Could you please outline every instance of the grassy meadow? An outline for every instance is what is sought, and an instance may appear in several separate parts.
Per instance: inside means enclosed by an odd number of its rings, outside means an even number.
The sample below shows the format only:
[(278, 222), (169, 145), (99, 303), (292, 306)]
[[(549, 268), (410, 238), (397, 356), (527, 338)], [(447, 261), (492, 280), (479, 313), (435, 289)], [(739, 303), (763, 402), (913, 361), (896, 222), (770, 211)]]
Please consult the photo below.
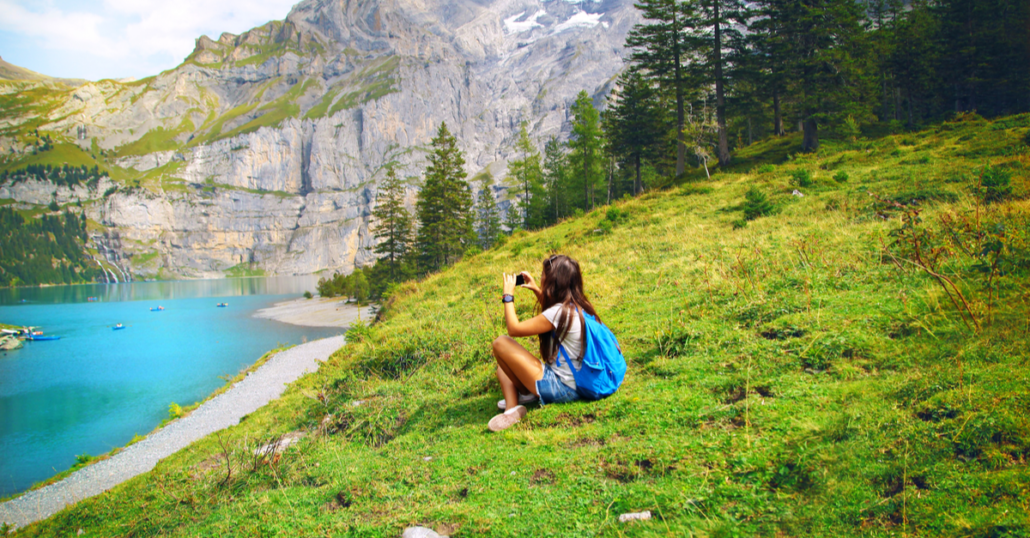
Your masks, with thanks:
[[(404, 285), (385, 306), (382, 322), (350, 331), (347, 344), (319, 370), (237, 426), (203, 440), (160, 463), (155, 470), (17, 533), (21, 536), (168, 536), (399, 536), (406, 526), (423, 525), (452, 536), (1030, 536), (1028, 332), (1030, 328), (1030, 114), (989, 121), (971, 115), (915, 133), (854, 140), (826, 140), (818, 155), (798, 155), (799, 135), (767, 140), (739, 151), (731, 168), (699, 181), (625, 200), (539, 232), (522, 234), (420, 282)], [(620, 341), (630, 366), (624, 387), (608, 400), (531, 408), (524, 422), (496, 435), (485, 429), (499, 397), (489, 343), (503, 332), (500, 273), (526, 269), (539, 275), (541, 259), (559, 251), (578, 259), (584, 270), (588, 294)], [(774, 207), (763, 216), (744, 221), (745, 192), (756, 187)], [(279, 456), (255, 448), (298, 430), (306, 436)], [(530, 292), (520, 291), (516, 305), (522, 317), (533, 315)], [(654, 518), (620, 524), (619, 514), (648, 510)], [(1010, 176), (1010, 193), (984, 179)]]

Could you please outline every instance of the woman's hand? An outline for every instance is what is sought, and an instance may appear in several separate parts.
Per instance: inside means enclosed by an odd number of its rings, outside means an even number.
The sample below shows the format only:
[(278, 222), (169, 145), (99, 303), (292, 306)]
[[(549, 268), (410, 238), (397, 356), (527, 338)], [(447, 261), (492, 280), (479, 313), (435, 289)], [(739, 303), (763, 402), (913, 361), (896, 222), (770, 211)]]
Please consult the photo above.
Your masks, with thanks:
[(531, 274), (524, 271), (520, 273), (523, 277), (525, 282), (522, 287), (528, 289), (532, 291), (539, 297), (542, 295), (542, 291), (536, 283)]
[(515, 283), (516, 275), (512, 274), (503, 273), (503, 294), (508, 295), (514, 295), (515, 287), (516, 287)]

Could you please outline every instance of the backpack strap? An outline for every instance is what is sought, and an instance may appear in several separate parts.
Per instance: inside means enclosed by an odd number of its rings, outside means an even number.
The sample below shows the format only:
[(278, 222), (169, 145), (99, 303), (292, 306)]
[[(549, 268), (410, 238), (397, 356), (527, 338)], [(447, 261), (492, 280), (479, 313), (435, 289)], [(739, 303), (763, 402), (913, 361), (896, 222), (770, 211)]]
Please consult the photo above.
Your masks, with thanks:
[(571, 361), (568, 356), (566, 351), (563, 346), (559, 343), (558, 349), (561, 356), (556, 358), (556, 365), (562, 356), (566, 362), (571, 371), (575, 371), (574, 367)]

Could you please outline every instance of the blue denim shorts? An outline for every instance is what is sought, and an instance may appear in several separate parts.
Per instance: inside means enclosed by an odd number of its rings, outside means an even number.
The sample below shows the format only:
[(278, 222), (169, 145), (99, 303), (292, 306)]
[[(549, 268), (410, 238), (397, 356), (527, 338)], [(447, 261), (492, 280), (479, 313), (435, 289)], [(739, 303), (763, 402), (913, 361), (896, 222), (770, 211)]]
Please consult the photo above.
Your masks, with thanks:
[(535, 382), (541, 405), (553, 403), (564, 403), (579, 400), (580, 397), (576, 390), (569, 387), (560, 380), (549, 365), (545, 363), (542, 379)]

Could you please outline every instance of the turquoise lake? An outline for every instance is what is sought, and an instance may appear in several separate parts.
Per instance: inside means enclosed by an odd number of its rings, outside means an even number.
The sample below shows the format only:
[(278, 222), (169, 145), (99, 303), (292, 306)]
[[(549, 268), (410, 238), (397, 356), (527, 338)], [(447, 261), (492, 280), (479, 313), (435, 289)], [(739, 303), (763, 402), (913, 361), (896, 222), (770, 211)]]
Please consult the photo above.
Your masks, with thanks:
[[(184, 406), (203, 399), (240, 371), (280, 344), (294, 344), (340, 334), (343, 329), (302, 327), (251, 317), (256, 310), (315, 289), (316, 277), (307, 276), (67, 286), (0, 290), (0, 323), (39, 326), (46, 335), (61, 336), (60, 341), (26, 341), (23, 348), (0, 353), (0, 479), (0, 496), (16, 493), (71, 467), (79, 454), (99, 455), (129, 442), (135, 434), (146, 435), (166, 418), (172, 401)], [(124, 330), (111, 330), (117, 322), (127, 326)], [(155, 313), (149, 309), (161, 305), (166, 309)], [(228, 302), (228, 308), (216, 308), (218, 302)], [(99, 302), (87, 302), (88, 297), (99, 297)]]

